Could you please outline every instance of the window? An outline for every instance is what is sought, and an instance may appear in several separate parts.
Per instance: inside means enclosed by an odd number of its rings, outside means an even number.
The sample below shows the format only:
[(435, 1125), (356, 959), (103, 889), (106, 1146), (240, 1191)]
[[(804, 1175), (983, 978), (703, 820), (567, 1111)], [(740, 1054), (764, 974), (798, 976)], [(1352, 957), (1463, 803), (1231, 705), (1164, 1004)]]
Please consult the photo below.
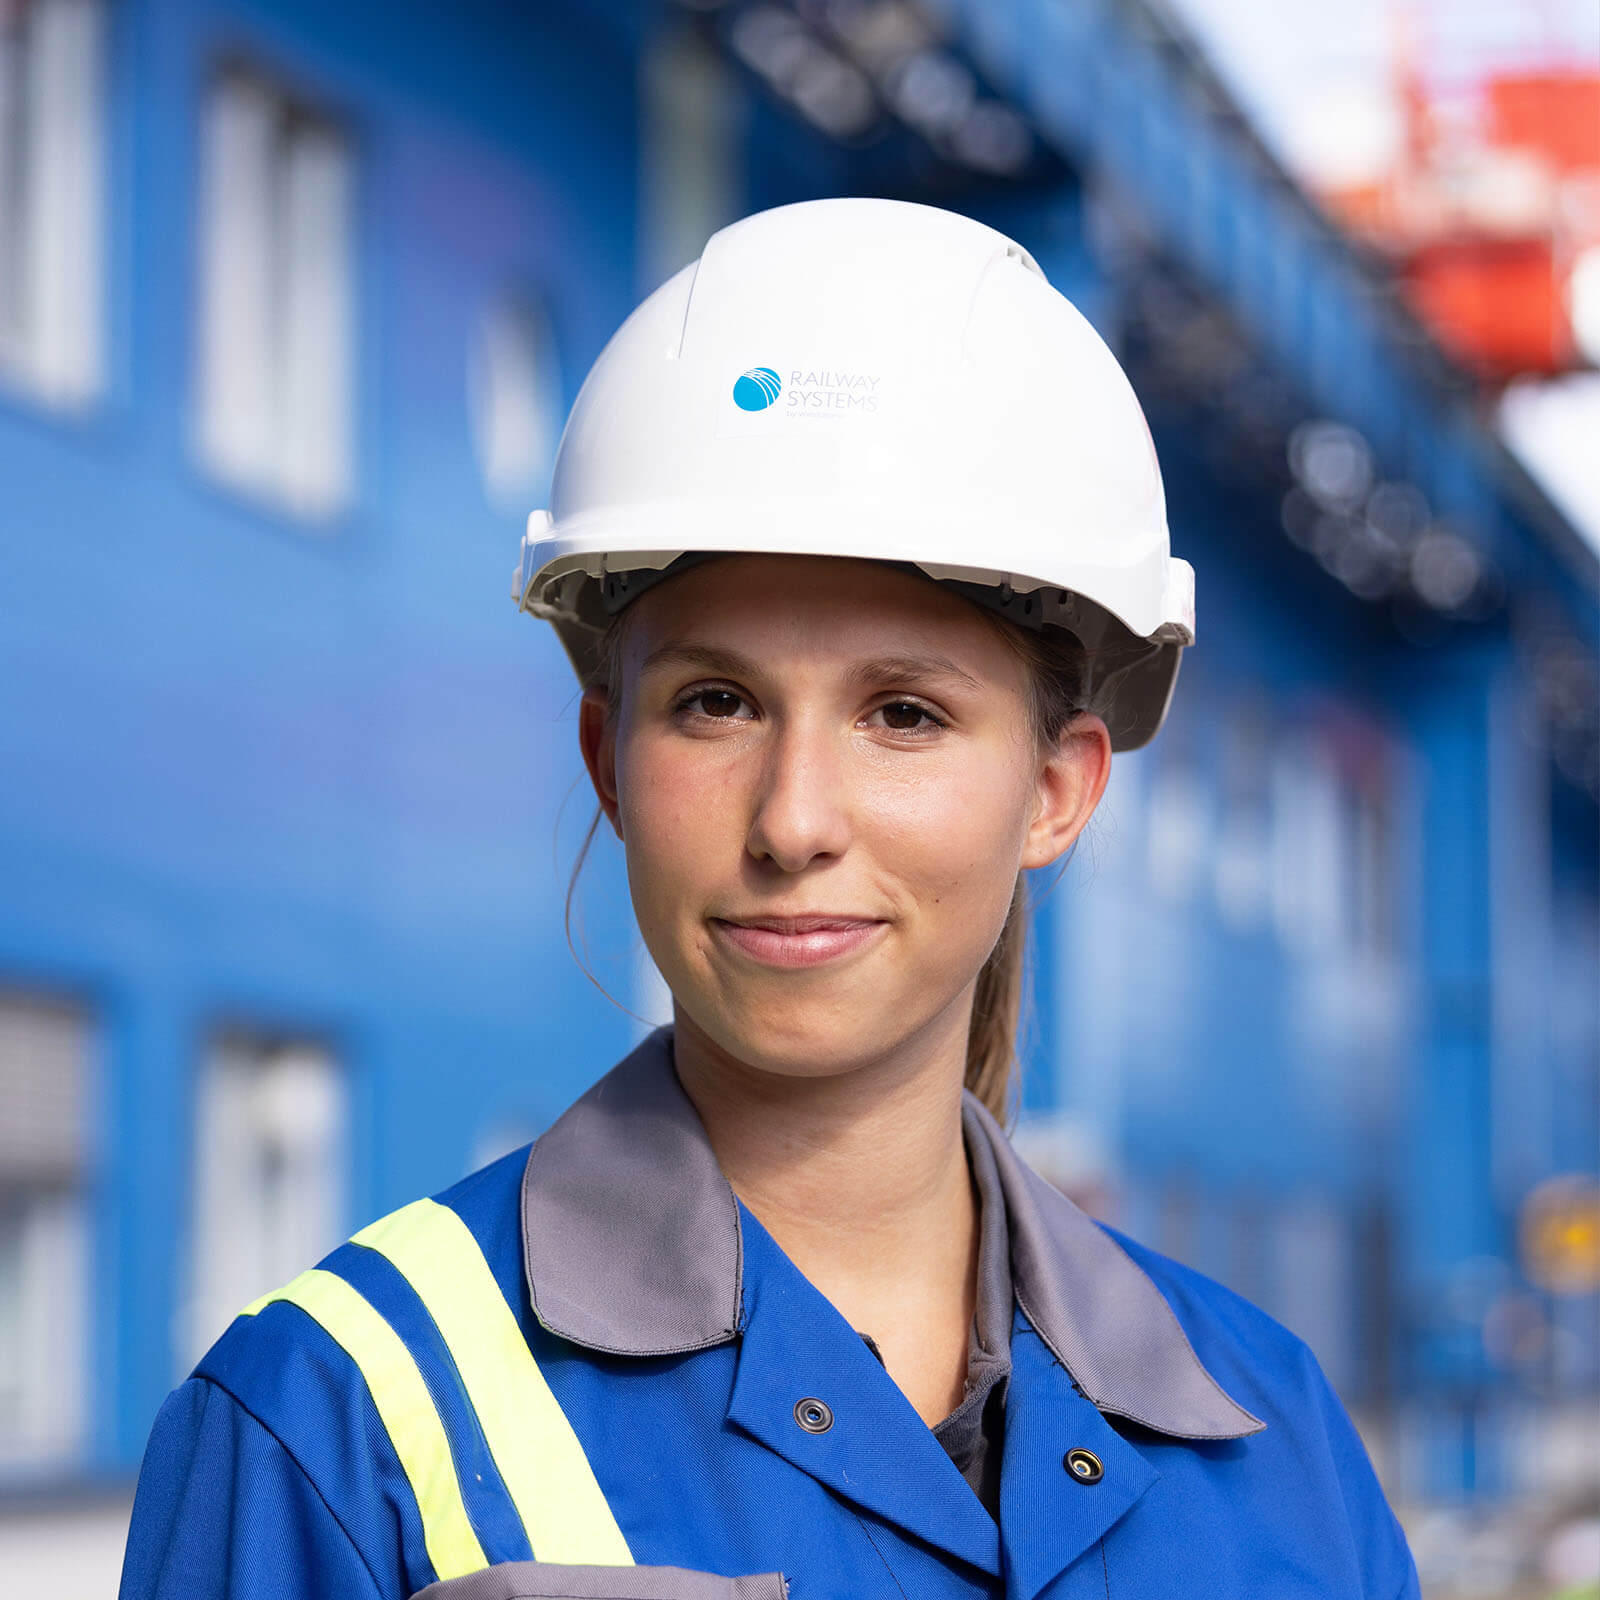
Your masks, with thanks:
[(87, 1201), (91, 1163), (90, 1123), (92, 1104), (89, 1022), (77, 1010), (44, 1000), (14, 995), (0, 997), (0, 1195), (0, 1464), (48, 1461), (73, 1457), (82, 1448), (86, 1416)]
[(1162, 753), (1152, 776), (1146, 813), (1148, 866), (1150, 876), (1157, 889), (1177, 904), (1189, 901), (1199, 885), (1209, 852), (1212, 823), (1209, 800), (1200, 770), (1182, 749)]
[(210, 86), (204, 113), (200, 218), (200, 325), (198, 345), (198, 444), (203, 460), (220, 479), (308, 518), (325, 518), (346, 506), (352, 496), (352, 320), (351, 161), (347, 137), (336, 124), (253, 72), (232, 66)]
[(1289, 732), (1274, 758), (1270, 777), (1273, 821), (1271, 870), (1274, 919), (1282, 944), (1298, 956), (1313, 958), (1333, 955), (1340, 936), (1349, 857), (1338, 771), (1323, 741), (1310, 731)]
[(72, 408), (93, 399), (102, 386), (101, 309), (103, 98), (101, 55), (103, 18), (100, 0), (0, 0), (0, 376), (49, 404)]
[(329, 1052), (315, 1042), (232, 1031), (217, 1038), (204, 1067), (197, 1106), (194, 1253), (186, 1367), (204, 1351), (248, 1302), (299, 1274), (342, 1240), (346, 1229), (346, 1087)]
[(1279, 935), (1287, 948), (1307, 958), (1341, 958), (1377, 963), (1391, 956), (1396, 939), (1394, 770), (1384, 740), (1370, 725), (1343, 714), (1287, 736), (1272, 766), (1272, 896)]
[(535, 302), (515, 294), (504, 294), (488, 307), (480, 322), (469, 366), (469, 398), (479, 462), (488, 499), (498, 508), (525, 514), (550, 471), (562, 422), (562, 397), (559, 371), (548, 320)]
[(1396, 890), (1397, 844), (1392, 772), (1383, 758), (1382, 747), (1376, 744), (1352, 774), (1347, 796), (1354, 877), (1350, 889), (1350, 936), (1357, 953), (1379, 961), (1392, 955), (1398, 942)]
[(1253, 931), (1267, 919), (1270, 895), (1270, 812), (1268, 787), (1271, 729), (1263, 707), (1247, 699), (1234, 704), (1226, 715), (1223, 731), (1221, 819), (1213, 850), (1214, 888), (1219, 916), (1228, 927), (1240, 933)]

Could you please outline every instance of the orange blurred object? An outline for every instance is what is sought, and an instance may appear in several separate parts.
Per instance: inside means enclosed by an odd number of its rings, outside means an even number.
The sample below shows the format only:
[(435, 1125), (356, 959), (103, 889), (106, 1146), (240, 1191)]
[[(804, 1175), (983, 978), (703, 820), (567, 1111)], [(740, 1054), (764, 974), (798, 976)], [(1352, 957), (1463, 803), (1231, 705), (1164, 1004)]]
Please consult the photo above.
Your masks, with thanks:
[(1557, 173), (1568, 174), (1600, 171), (1600, 72), (1576, 70), (1554, 70), (1535, 73), (1510, 73), (1491, 78), (1486, 86), (1491, 141), (1501, 147), (1537, 150)]
[(1401, 276), (1413, 308), (1443, 345), (1463, 364), (1494, 380), (1532, 373), (1551, 375), (1571, 369), (1578, 360), (1565, 294), (1565, 283), (1549, 238), (1467, 236), (1419, 246), (1402, 265)]
[(1394, 167), (1375, 181), (1323, 192), (1328, 209), (1350, 229), (1389, 256), (1414, 310), (1458, 361), (1492, 385), (1530, 374), (1552, 376), (1586, 364), (1574, 332), (1569, 286), (1574, 267), (1586, 251), (1600, 248), (1600, 72), (1568, 66), (1487, 75), (1477, 87), (1476, 115), (1468, 122), (1442, 114), (1429, 93), (1405, 27), (1398, 36), (1396, 89), (1405, 131)]

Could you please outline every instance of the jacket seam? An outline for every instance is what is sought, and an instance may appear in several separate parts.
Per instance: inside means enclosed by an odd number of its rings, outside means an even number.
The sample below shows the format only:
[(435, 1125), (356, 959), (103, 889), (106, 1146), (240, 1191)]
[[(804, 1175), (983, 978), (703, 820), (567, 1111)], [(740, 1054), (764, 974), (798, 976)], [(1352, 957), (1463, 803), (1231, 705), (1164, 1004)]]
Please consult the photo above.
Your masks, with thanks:
[(276, 1443), (323, 1506), (367, 1574), (374, 1596), (381, 1600), (383, 1590), (365, 1554), (320, 1486), (292, 1449), (273, 1427), (268, 1423), (234, 1391), (219, 1380), (208, 1375), (196, 1374), (197, 1380), (214, 1388), (254, 1422)]
[(860, 1514), (852, 1509), (852, 1514), (863, 1532), (869, 1545), (877, 1556), (894, 1585), (902, 1600), (908, 1600), (905, 1590), (876, 1540), (874, 1538), (870, 1527)]

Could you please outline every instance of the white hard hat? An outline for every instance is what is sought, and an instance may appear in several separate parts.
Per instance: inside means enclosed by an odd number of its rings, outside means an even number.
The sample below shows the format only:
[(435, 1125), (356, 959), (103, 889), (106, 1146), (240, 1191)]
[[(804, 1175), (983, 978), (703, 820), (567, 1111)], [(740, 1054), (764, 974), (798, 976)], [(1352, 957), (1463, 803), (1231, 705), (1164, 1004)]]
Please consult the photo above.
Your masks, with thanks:
[(1134, 392), (1107, 345), (1018, 243), (954, 211), (899, 200), (840, 197), (784, 205), (743, 218), (713, 234), (699, 257), (645, 298), (607, 343), (581, 387), (556, 453), (550, 509), (531, 513), (512, 592), (520, 608), (552, 621), (582, 682), (595, 671), (598, 636), (612, 616), (673, 564), (729, 552), (822, 554), (901, 562), (1030, 627), (1065, 626), (1094, 652), (1090, 697), (1120, 751), (1144, 745), (1163, 723), (1184, 647), (1194, 642), (1193, 568), (1171, 555), (1163, 489), (1153, 443)]

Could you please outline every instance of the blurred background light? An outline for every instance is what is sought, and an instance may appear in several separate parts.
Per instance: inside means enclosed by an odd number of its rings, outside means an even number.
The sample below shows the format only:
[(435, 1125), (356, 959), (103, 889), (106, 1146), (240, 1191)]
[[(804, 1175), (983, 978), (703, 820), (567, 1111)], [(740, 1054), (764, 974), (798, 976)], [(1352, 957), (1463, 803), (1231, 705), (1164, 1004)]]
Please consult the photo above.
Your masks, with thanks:
[(1289, 439), (1290, 464), (1304, 487), (1319, 503), (1331, 509), (1349, 509), (1362, 504), (1372, 480), (1373, 465), (1369, 446), (1355, 429), (1333, 421), (1319, 420), (1299, 424)]
[(1435, 528), (1419, 539), (1411, 558), (1410, 571), (1412, 583), (1423, 599), (1440, 610), (1451, 611), (1464, 605), (1477, 587), (1481, 569), (1479, 559), (1467, 543), (1448, 531)]
[(976, 97), (976, 84), (971, 71), (940, 51), (924, 50), (897, 63), (886, 76), (885, 84), (892, 104), (900, 115), (919, 129), (934, 136), (943, 136), (965, 118)]
[(738, 55), (783, 93), (817, 126), (834, 137), (851, 138), (865, 131), (876, 120), (877, 99), (864, 74), (829, 50), (798, 17), (774, 5), (755, 5), (739, 11), (729, 36)]

